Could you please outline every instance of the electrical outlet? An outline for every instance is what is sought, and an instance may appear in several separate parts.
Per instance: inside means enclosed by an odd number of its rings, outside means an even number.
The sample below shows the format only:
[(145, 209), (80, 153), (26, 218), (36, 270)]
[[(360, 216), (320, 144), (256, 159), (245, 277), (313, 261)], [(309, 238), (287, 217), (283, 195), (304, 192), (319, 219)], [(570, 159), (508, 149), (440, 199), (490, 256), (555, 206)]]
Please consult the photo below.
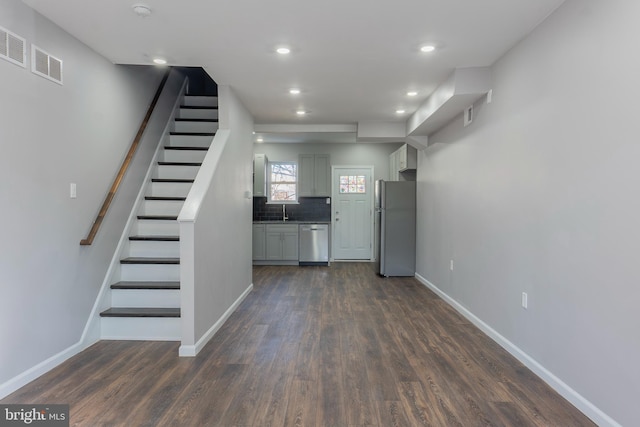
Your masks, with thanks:
[(450, 270), (453, 271), (454, 269), (454, 261), (452, 260), (450, 260)]
[(521, 303), (523, 308), (526, 309), (528, 308), (528, 296), (526, 292), (522, 292)]
[(486, 99), (487, 104), (490, 104), (492, 101), (492, 90), (490, 90), (487, 92)]
[(76, 187), (76, 183), (70, 183), (70, 198), (75, 199), (77, 196)]

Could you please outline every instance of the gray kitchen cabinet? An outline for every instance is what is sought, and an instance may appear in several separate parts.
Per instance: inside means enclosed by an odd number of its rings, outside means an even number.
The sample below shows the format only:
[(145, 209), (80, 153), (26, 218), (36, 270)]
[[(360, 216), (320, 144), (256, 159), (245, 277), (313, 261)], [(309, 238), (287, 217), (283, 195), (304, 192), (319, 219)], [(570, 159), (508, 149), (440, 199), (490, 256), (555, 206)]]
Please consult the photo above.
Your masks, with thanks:
[(266, 254), (265, 259), (271, 261), (298, 261), (298, 224), (266, 224), (265, 240)]
[(389, 155), (389, 181), (398, 181), (400, 180), (398, 163), (398, 155), (397, 151), (395, 151)]
[(266, 228), (264, 224), (253, 224), (253, 233), (252, 248), (253, 260), (266, 260)]
[(329, 197), (331, 192), (330, 177), (330, 158), (328, 154), (301, 154), (299, 157), (299, 186), (298, 193), (299, 197)]
[(398, 170), (401, 172), (408, 170), (415, 170), (417, 167), (417, 149), (407, 144), (403, 144), (397, 151), (398, 155)]
[(265, 154), (254, 154), (254, 184), (253, 195), (263, 197), (267, 196), (266, 189), (267, 178), (268, 160)]
[(409, 173), (417, 169), (417, 150), (413, 147), (407, 144), (404, 144), (389, 156), (389, 181), (413, 180), (401, 174), (403, 172)]

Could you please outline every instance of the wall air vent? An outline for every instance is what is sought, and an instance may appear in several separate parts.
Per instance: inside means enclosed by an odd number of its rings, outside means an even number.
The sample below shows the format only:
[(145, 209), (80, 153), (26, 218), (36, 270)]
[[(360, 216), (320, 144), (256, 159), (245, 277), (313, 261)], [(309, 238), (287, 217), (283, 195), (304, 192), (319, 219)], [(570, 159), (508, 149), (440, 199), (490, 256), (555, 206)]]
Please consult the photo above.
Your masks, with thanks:
[(464, 118), (463, 122), (465, 127), (471, 124), (473, 120), (473, 105), (468, 106), (470, 107), (465, 108), (464, 113)]
[(34, 45), (32, 45), (32, 72), (43, 77), (62, 85), (63, 83), (63, 61), (50, 55), (46, 52)]
[(26, 40), (5, 29), (0, 26), (0, 58), (1, 58), (20, 66), (26, 67)]

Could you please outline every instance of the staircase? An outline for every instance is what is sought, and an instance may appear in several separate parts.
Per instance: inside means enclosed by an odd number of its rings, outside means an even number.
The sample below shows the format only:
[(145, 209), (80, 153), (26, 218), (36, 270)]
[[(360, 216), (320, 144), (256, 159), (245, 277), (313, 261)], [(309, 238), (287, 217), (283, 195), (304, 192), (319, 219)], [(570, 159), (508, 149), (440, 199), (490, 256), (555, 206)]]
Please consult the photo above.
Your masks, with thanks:
[(120, 267), (110, 287), (110, 308), (101, 312), (101, 334), (103, 339), (144, 340), (181, 340), (180, 309), (180, 257), (178, 216), (218, 127), (217, 97), (185, 95), (173, 122), (167, 142), (161, 149), (145, 194), (136, 217), (128, 233), (129, 237), (121, 252)]

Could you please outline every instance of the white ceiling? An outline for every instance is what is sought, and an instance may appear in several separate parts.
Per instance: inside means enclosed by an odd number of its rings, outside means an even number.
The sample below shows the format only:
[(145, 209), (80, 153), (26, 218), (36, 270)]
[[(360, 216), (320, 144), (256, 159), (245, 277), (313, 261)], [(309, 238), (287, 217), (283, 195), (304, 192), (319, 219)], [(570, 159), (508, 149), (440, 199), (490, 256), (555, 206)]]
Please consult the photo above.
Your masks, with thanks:
[[(22, 0), (114, 63), (131, 64), (149, 64), (154, 56), (165, 56), (172, 65), (203, 66), (218, 83), (231, 85), (259, 124), (356, 124), (361, 121), (402, 122), (423, 103), (430, 93), (458, 67), (490, 66), (561, 4), (563, 0), (286, 0)], [(152, 8), (152, 16), (145, 18), (137, 17), (132, 10), (133, 4), (144, 4)], [(293, 53), (284, 57), (273, 52), (280, 45), (290, 46)], [(439, 48), (431, 54), (418, 51), (422, 44), (434, 44)], [(299, 96), (289, 95), (288, 89), (295, 86), (303, 90)], [(301, 107), (310, 113), (300, 118), (294, 113)], [(410, 89), (420, 94), (412, 98), (405, 96)], [(400, 107), (407, 112), (401, 117), (394, 112)]]

